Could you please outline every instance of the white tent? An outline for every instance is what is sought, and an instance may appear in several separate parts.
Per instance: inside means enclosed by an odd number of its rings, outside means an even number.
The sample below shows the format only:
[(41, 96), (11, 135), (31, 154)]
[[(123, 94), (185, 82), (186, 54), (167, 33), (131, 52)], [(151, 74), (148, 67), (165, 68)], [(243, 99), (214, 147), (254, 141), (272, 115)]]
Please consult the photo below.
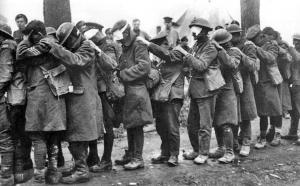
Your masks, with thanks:
[(191, 41), (191, 36), (189, 28), (189, 25), (194, 18), (202, 18), (207, 19), (213, 28), (216, 26), (221, 25), (223, 26), (227, 23), (232, 21), (233, 19), (226, 9), (219, 4), (215, 2), (207, 1), (200, 1), (194, 0), (191, 4), (189, 8), (185, 10), (183, 14), (180, 16), (176, 22), (179, 26), (177, 29), (179, 33), (180, 37), (186, 36), (190, 39), (188, 40)]

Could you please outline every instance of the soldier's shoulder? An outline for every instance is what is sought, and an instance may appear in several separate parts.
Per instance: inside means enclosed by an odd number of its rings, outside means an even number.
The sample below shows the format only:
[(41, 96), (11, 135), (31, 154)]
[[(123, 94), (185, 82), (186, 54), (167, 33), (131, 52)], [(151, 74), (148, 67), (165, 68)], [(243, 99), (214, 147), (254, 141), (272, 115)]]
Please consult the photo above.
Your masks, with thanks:
[(8, 49), (15, 50), (17, 46), (17, 44), (14, 40), (8, 39), (6, 40), (4, 40), (1, 45), (1, 49)]

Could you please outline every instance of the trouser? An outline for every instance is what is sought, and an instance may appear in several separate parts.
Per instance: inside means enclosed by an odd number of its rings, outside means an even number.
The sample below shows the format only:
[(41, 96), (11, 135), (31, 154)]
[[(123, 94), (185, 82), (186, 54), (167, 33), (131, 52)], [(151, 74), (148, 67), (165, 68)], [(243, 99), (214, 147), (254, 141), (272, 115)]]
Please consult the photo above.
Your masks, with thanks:
[[(109, 105), (105, 92), (99, 94), (101, 98), (103, 110), (103, 113), (104, 125), (106, 133), (104, 135), (104, 149), (103, 154), (101, 160), (110, 161), (111, 161), (111, 157), (113, 146), (114, 139), (113, 124), (108, 110), (109, 109), (104, 106), (109, 106)], [(87, 163), (89, 167), (90, 166), (97, 164), (100, 160), (98, 154), (97, 144), (97, 140), (95, 140), (89, 142), (89, 151)]]
[(291, 89), (292, 108), (292, 110), (290, 111), (291, 119), (291, 124), (289, 132), (289, 135), (297, 135), (298, 125), (299, 127), (300, 111), (300, 85), (294, 85)]
[(161, 146), (161, 155), (164, 156), (178, 156), (179, 154), (180, 142), (180, 135), (179, 126), (180, 128), (179, 118), (180, 110), (182, 106), (183, 102), (181, 99), (177, 99), (179, 100), (173, 100), (170, 102), (166, 102), (162, 103), (156, 102), (154, 103), (156, 112), (157, 112), (156, 121), (156, 127), (158, 134), (159, 134), (162, 141)]
[(59, 141), (60, 143), (60, 132), (56, 131), (54, 132), (50, 131), (52, 132), (29, 132), (29, 135), (32, 141), (34, 148), (34, 158), (36, 169), (37, 169), (41, 170), (45, 168), (46, 153), (48, 156), (48, 169), (55, 170), (56, 172), (57, 166), (58, 146)]
[(13, 137), (15, 146), (15, 150), (16, 152), (14, 157), (15, 165), (14, 164), (14, 169), (16, 173), (21, 173), (22, 171), (32, 169), (33, 167), (32, 161), (30, 156), (32, 144), (31, 140), (28, 135), (25, 131), (25, 117), (26, 105), (19, 105), (15, 106), (11, 106), (9, 110), (9, 119), (12, 125)]
[(128, 152), (130, 155), (131, 153), (133, 158), (142, 160), (144, 158), (142, 157), (144, 142), (144, 137), (143, 126), (137, 126), (139, 127), (129, 128), (128, 127), (127, 132), (128, 148)]
[[(265, 139), (266, 138), (266, 134), (268, 127), (268, 116), (260, 116), (260, 131), (261, 135), (260, 133), (261, 138)], [(282, 126), (282, 117), (280, 116), (271, 116), (270, 119), (270, 123), (271, 127), (276, 128), (281, 128)]]
[(78, 141), (74, 142), (69, 142), (69, 150), (75, 162), (75, 171), (77, 171), (81, 173), (88, 173), (89, 171), (86, 161), (87, 157), (88, 151), (89, 142), (87, 141)]
[(233, 128), (233, 132), (234, 138), (235, 140), (239, 140), (243, 145), (250, 145), (251, 138), (252, 132), (251, 125), (251, 121), (249, 120), (242, 120), (242, 122), (240, 122), (238, 126), (234, 126)]
[(7, 116), (7, 108), (5, 103), (0, 103), (0, 156), (1, 154), (0, 162), (1, 164), (0, 179), (3, 179), (11, 177), (13, 173), (13, 159), (14, 147), (12, 133), (11, 126)]
[(188, 116), (188, 124), (187, 128), (190, 141), (194, 151), (199, 153), (203, 155), (208, 155), (210, 146), (211, 132), (212, 124), (214, 116), (215, 106), (216, 100), (216, 96), (212, 96), (210, 97), (198, 99), (191, 99), (190, 108)]

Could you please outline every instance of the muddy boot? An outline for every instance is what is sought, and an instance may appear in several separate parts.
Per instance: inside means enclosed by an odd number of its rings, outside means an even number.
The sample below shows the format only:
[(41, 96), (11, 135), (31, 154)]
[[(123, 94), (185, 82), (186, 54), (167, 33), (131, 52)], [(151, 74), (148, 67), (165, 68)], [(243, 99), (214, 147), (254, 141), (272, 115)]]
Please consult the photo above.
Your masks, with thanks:
[(95, 165), (90, 167), (89, 168), (90, 171), (96, 173), (101, 172), (108, 171), (112, 170), (112, 163), (113, 162), (109, 161), (102, 160), (102, 161)]
[(133, 158), (130, 162), (124, 165), (124, 169), (127, 170), (134, 170), (142, 168), (144, 168), (144, 163), (143, 159), (137, 158)]
[(271, 142), (274, 138), (275, 132), (275, 127), (273, 126), (271, 126), (266, 135), (266, 140), (267, 142)]
[(225, 124), (227, 125), (222, 126), (223, 130), (223, 140), (225, 148), (226, 148), (224, 156), (218, 159), (219, 162), (222, 163), (229, 163), (233, 161), (234, 160), (233, 143), (233, 134), (231, 126), (229, 124)]
[(266, 143), (267, 143), (265, 138), (259, 137), (258, 138), (257, 142), (254, 147), (257, 149), (262, 149), (266, 147)]
[(235, 156), (233, 150), (234, 149), (226, 149), (226, 151), (223, 157), (222, 157), (217, 160), (221, 163), (223, 163), (227, 164), (233, 162), (234, 158), (235, 160)]
[(0, 157), (1, 164), (0, 181), (0, 185), (3, 186), (10, 186), (14, 185), (13, 168), (13, 156), (14, 156), (13, 152), (3, 152), (5, 153), (0, 153), (1, 159)]
[(159, 155), (161, 156), (156, 157), (151, 159), (151, 163), (154, 164), (163, 164), (168, 162), (169, 158), (169, 156)]
[(283, 139), (295, 141), (298, 139), (297, 130), (298, 130), (299, 120), (294, 118), (294, 115), (291, 120), (291, 124), (288, 135), (280, 137)]
[(69, 148), (72, 155), (75, 161), (75, 165), (74, 170), (73, 170), (71, 175), (66, 177), (64, 177), (61, 179), (61, 183), (67, 184), (71, 184), (88, 182), (90, 178), (89, 175), (89, 169), (86, 163), (87, 153), (88, 144), (84, 142), (71, 142)]
[(208, 159), (208, 156), (204, 155), (201, 155), (201, 154), (197, 156), (193, 161), (194, 163), (199, 165), (202, 164), (206, 163)]
[(274, 137), (270, 144), (272, 146), (279, 146), (281, 142), (281, 129), (277, 128), (275, 129), (276, 131)]
[(47, 169), (43, 168), (45, 169), (35, 169), (34, 172), (34, 182), (37, 183), (44, 183), (45, 181), (45, 170)]
[(194, 160), (199, 154), (199, 152), (195, 152), (193, 151), (191, 152), (184, 152), (183, 154), (183, 158), (186, 160)]
[(58, 184), (60, 181), (62, 177), (62, 173), (58, 171), (57, 164), (58, 164), (57, 160), (58, 156), (58, 146), (54, 145), (52, 145), (48, 150), (48, 159), (49, 159), (48, 163), (48, 167), (45, 174), (45, 182), (48, 184)]
[(223, 157), (225, 153), (225, 148), (223, 147), (217, 147), (213, 152), (209, 153), (209, 158), (212, 158), (217, 159)]
[(250, 152), (250, 140), (248, 139), (244, 139), (243, 142), (243, 144), (242, 144), (240, 152), (239, 151), (240, 156), (245, 157), (249, 156)]
[(118, 160), (115, 160), (116, 165), (124, 165), (130, 162), (132, 158), (132, 152), (130, 152), (127, 150), (125, 150), (125, 154), (123, 155), (122, 159)]
[(170, 156), (169, 161), (168, 159), (167, 163), (169, 167), (173, 167), (178, 166), (178, 156)]

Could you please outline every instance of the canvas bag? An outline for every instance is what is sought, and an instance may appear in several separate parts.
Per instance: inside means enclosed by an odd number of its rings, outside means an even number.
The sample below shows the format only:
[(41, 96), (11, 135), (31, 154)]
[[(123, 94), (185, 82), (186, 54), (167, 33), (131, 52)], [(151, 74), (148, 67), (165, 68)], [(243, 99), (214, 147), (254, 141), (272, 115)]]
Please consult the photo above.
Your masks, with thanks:
[(61, 96), (73, 91), (74, 90), (69, 90), (71, 86), (72, 88), (72, 81), (71, 83), (70, 77), (65, 66), (61, 64), (61, 65), (58, 66), (49, 70), (48, 70), (42, 66), (40, 66), (41, 69), (45, 79), (46, 79), (51, 91), (52, 92), (54, 96)]
[(154, 90), (151, 96), (151, 99), (155, 101), (161, 102), (165, 102), (169, 101), (169, 95), (171, 91), (172, 86), (177, 79), (181, 73), (182, 72), (178, 72), (173, 75), (172, 79), (168, 80), (161, 79), (160, 83), (159, 84)]

